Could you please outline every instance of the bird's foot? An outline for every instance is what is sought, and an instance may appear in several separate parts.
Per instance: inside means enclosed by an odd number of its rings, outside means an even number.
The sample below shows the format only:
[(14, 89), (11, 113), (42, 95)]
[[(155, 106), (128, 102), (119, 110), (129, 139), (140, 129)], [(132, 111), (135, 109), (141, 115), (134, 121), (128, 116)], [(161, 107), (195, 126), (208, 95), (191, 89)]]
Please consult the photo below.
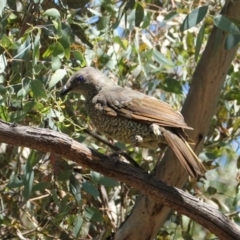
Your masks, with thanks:
[(107, 156), (111, 157), (115, 157), (125, 152), (126, 150), (127, 149), (122, 149), (120, 150), (115, 151)]
[(131, 140), (131, 145), (136, 146), (140, 146), (143, 142), (143, 138), (139, 135), (134, 135)]
[(159, 136), (159, 137), (163, 135), (162, 134), (160, 126), (158, 124), (154, 124), (154, 123), (150, 125), (150, 128), (154, 135)]
[(119, 154), (121, 153), (117, 153), (120, 151), (117, 151), (113, 153), (108, 155), (108, 156), (112, 158), (114, 163), (116, 164), (121, 161), (120, 160)]

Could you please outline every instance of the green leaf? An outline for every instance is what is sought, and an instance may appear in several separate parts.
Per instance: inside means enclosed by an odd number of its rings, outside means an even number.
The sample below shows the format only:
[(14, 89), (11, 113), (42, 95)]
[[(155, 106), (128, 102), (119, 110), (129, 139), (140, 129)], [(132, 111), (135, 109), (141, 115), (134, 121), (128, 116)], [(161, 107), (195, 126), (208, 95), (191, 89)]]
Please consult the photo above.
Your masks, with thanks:
[(85, 33), (84, 30), (79, 24), (73, 23), (74, 24), (70, 24), (72, 31), (82, 42), (86, 44), (91, 48), (93, 48), (93, 46), (89, 40), (88, 39), (88, 38)]
[(17, 97), (25, 97), (27, 93), (25, 89), (23, 88), (19, 90), (17, 94)]
[(8, 183), (7, 187), (10, 188), (18, 188), (24, 185), (24, 177), (20, 175), (16, 175), (14, 172), (10, 177), (9, 183)]
[(41, 62), (39, 62), (35, 64), (34, 67), (34, 71), (36, 75), (40, 74), (40, 73), (46, 66)]
[(151, 21), (152, 14), (149, 12), (147, 12), (147, 13), (144, 17), (142, 26), (140, 26), (144, 29), (145, 29), (150, 25)]
[(12, 42), (4, 33), (1, 38), (1, 46), (4, 48), (9, 48), (12, 44)]
[(87, 221), (88, 220), (92, 220), (97, 222), (101, 222), (103, 221), (103, 217), (100, 211), (97, 209), (93, 207), (86, 207), (84, 210), (84, 215)]
[(48, 182), (42, 182), (35, 184), (32, 188), (32, 192), (37, 191), (42, 191), (50, 187), (50, 183)]
[(125, 50), (126, 50), (126, 49), (120, 37), (119, 36), (115, 36), (114, 38), (114, 42), (118, 44)]
[(80, 61), (80, 66), (82, 67), (86, 65), (86, 62), (84, 57), (81, 52), (77, 51), (74, 51), (73, 54), (74, 58), (79, 61)]
[[(59, 172), (58, 179), (58, 181), (65, 181), (69, 180), (69, 179), (72, 174), (72, 169), (64, 169), (64, 172), (63, 170), (60, 174)], [(66, 165), (65, 167), (67, 167)]]
[(181, 31), (184, 31), (196, 25), (202, 21), (206, 14), (208, 9), (208, 6), (203, 6), (193, 10), (190, 14), (187, 15), (182, 24), (180, 28)]
[(103, 16), (105, 17), (100, 17), (98, 22), (97, 25), (97, 29), (100, 31), (105, 29), (109, 26), (110, 18), (109, 16)]
[(1, 106), (0, 104), (0, 117), (2, 120), (9, 121), (9, 113), (8, 108), (7, 110), (5, 106)]
[(182, 94), (182, 86), (179, 81), (178, 81), (175, 79), (170, 78), (166, 78), (163, 83), (160, 83), (159, 85), (164, 91), (173, 93), (178, 94)]
[(51, 44), (43, 54), (44, 59), (45, 58), (49, 56), (53, 53), (54, 49), (54, 46), (56, 45), (52, 44)]
[(163, 54), (158, 51), (159, 50), (154, 49), (153, 52), (153, 56), (154, 60), (161, 64), (166, 65), (164, 66), (174, 67), (175, 65), (172, 61), (166, 58)]
[(86, 221), (90, 221), (92, 218), (94, 214), (94, 209), (93, 209), (90, 207), (86, 207), (84, 210), (84, 216), (86, 220)]
[[(36, 110), (39, 111), (37, 110), (42, 111), (44, 108), (43, 104), (39, 102), (35, 102), (34, 109), (35, 110)], [(46, 107), (49, 109), (50, 109), (50, 106)]]
[(27, 200), (28, 200), (31, 194), (32, 190), (33, 183), (34, 179), (34, 171), (30, 163), (30, 161), (27, 161), (26, 165), (25, 166), (24, 172), (25, 172), (23, 180), (24, 182), (24, 188), (22, 194), (26, 201)]
[(138, 2), (137, 5), (135, 13), (135, 26), (138, 27), (139, 27), (142, 21), (143, 21), (144, 15), (144, 10), (141, 4)]
[(60, 37), (59, 41), (63, 47), (65, 50), (65, 48), (69, 48), (71, 43), (70, 38), (70, 36), (67, 32), (67, 30), (61, 30), (61, 39)]
[(10, 9), (14, 10), (15, 13), (17, 10), (16, 4), (17, 5), (16, 1), (10, 0), (12, 1), (8, 0), (8, 5), (10, 8)]
[(82, 183), (82, 187), (83, 191), (84, 191), (89, 194), (95, 197), (99, 197), (99, 192), (97, 188), (90, 182), (88, 181), (86, 181)]
[[(14, 58), (23, 59), (26, 61), (26, 58), (30, 59), (29, 52), (30, 54), (32, 45), (30, 37), (28, 37), (28, 39), (27, 37), (23, 43), (22, 41), (22, 43), (17, 49), (17, 55), (14, 56)], [(21, 41), (19, 40), (18, 40), (19, 42)]]
[(82, 187), (79, 181), (80, 180), (77, 180), (73, 174), (71, 175), (69, 181), (70, 179), (70, 191), (73, 195), (74, 196), (76, 201), (79, 202), (81, 201), (81, 187)]
[(78, 239), (81, 228), (83, 223), (83, 218), (79, 215), (81, 214), (77, 214), (74, 221), (73, 226), (72, 233), (75, 238)]
[(52, 62), (51, 60), (52, 64), (52, 68), (53, 72), (57, 71), (61, 66), (62, 64), (61, 59), (60, 61), (59, 57), (52, 56)]
[(60, 203), (59, 209), (59, 213), (68, 213), (69, 209), (69, 205), (67, 204), (68, 202), (68, 195), (65, 195), (62, 199)]
[(71, 51), (70, 46), (69, 48), (65, 48), (64, 51), (65, 51), (65, 55), (64, 55), (67, 60), (69, 60), (71, 56)]
[[(57, 111), (56, 109), (52, 109), (51, 107), (49, 114), (49, 117), (53, 118), (57, 118), (59, 122), (62, 122), (63, 121), (65, 117), (64, 118), (63, 112)], [(72, 170), (72, 169), (71, 165), (70, 165), (66, 163), (65, 170)]]
[(1, 95), (6, 94), (7, 91), (5, 87), (1, 84), (0, 85), (0, 93)]
[(115, 180), (108, 177), (103, 176), (99, 181), (99, 184), (103, 185), (107, 187), (114, 187), (119, 186), (119, 182)]
[(0, 9), (0, 15), (2, 18), (2, 13), (4, 8), (5, 8), (7, 1), (8, 0), (1, 0)]
[(240, 155), (237, 160), (237, 168), (240, 169)]
[(238, 100), (236, 101), (240, 102), (240, 95), (239, 90), (238, 88), (234, 88), (228, 91), (224, 94), (224, 99), (228, 101)]
[(204, 33), (205, 27), (204, 24), (200, 29), (198, 34), (196, 42), (195, 55), (195, 61), (197, 61), (199, 55), (199, 51), (200, 52), (204, 37)]
[(208, 194), (213, 195), (217, 193), (217, 189), (213, 187), (210, 186), (210, 188), (209, 186), (207, 190)]
[(53, 50), (52, 54), (54, 55), (52, 56), (56, 56), (60, 58), (63, 58), (65, 54), (64, 48), (62, 46), (59, 42), (57, 42), (53, 44), (54, 49)]
[(35, 101), (31, 101), (27, 102), (25, 105), (24, 103), (23, 110), (24, 112), (28, 112), (33, 109), (36, 103)]
[(31, 150), (31, 151), (28, 157), (28, 164), (32, 167), (34, 167), (39, 161), (41, 157), (40, 156), (35, 150)]
[(169, 13), (164, 17), (164, 21), (168, 21), (173, 19), (174, 17), (178, 15), (179, 14), (175, 11)]
[(51, 194), (54, 201), (58, 207), (60, 207), (60, 203), (56, 192), (55, 189), (52, 189)]
[(58, 224), (59, 225), (64, 219), (64, 217), (65, 219), (68, 214), (68, 212), (62, 212), (58, 214), (56, 215), (58, 216), (54, 216), (54, 218), (52, 220), (54, 224)]
[(188, 233), (190, 232), (182, 231), (182, 234), (183, 240), (193, 240), (192, 236)]
[(226, 17), (222, 15), (219, 15), (214, 18), (214, 25), (220, 29), (224, 31), (228, 32), (235, 35), (240, 35), (240, 32), (237, 26), (231, 21)]
[(55, 20), (57, 21), (53, 20), (52, 21), (52, 22), (54, 26), (57, 31), (59, 36), (61, 36), (61, 30), (62, 26), (61, 28), (61, 23), (59, 19)]
[(50, 89), (56, 85), (59, 81), (63, 79), (66, 74), (66, 70), (64, 69), (58, 69), (52, 76), (50, 81), (49, 84), (49, 89)]
[(47, 96), (44, 86), (42, 82), (36, 79), (34, 80), (32, 80), (31, 83), (31, 89), (33, 93), (34, 97), (39, 99), (42, 98), (46, 99), (47, 97)]
[(39, 59), (40, 51), (39, 52), (40, 44), (40, 30), (37, 35), (35, 37), (33, 47), (33, 53), (34, 67), (35, 65)]
[(229, 50), (235, 47), (240, 41), (240, 36), (238, 35), (234, 35), (230, 33), (230, 35), (229, 33), (227, 37), (226, 37), (224, 46), (226, 50)]
[(59, 40), (60, 43), (64, 49), (64, 55), (66, 59), (69, 59), (71, 54), (70, 45), (70, 37), (65, 30), (61, 30), (61, 38)]
[(108, 187), (112, 187), (119, 186), (119, 182), (115, 180), (108, 177), (106, 177), (96, 172), (91, 172), (91, 176), (93, 180), (95, 183), (103, 185)]
[(42, 14), (53, 18), (60, 18), (60, 13), (57, 9), (53, 8), (47, 10)]

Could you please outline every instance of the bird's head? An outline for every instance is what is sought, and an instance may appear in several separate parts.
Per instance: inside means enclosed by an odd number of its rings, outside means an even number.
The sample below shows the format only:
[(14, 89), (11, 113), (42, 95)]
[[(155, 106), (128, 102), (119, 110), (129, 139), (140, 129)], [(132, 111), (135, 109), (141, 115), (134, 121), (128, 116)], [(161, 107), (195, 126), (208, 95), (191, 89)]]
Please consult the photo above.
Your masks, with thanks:
[(82, 69), (73, 74), (62, 89), (60, 93), (62, 96), (72, 91), (83, 95), (85, 98), (91, 95), (91, 96), (96, 94), (103, 88), (110, 85), (115, 85), (115, 83), (109, 79), (108, 78), (107, 76), (100, 71), (92, 67), (86, 67)]

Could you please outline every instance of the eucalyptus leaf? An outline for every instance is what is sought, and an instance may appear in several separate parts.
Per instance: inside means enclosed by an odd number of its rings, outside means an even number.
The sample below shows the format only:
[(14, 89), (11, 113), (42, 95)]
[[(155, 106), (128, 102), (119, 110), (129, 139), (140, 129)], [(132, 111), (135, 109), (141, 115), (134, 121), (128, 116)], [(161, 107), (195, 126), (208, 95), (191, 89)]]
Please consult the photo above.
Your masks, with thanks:
[(47, 97), (47, 96), (44, 86), (42, 82), (36, 79), (34, 80), (32, 80), (31, 83), (31, 89), (35, 98), (39, 99), (42, 98), (46, 99)]
[(53, 88), (58, 82), (64, 78), (66, 74), (66, 70), (64, 69), (58, 69), (52, 76), (50, 81), (49, 84), (49, 89)]
[(2, 16), (3, 9), (5, 8), (7, 1), (8, 0), (1, 0), (0, 9), (0, 16)]
[(91, 220), (98, 222), (102, 222), (103, 221), (103, 217), (101, 213), (97, 208), (93, 207), (86, 207), (84, 210), (84, 215), (86, 219)]
[(83, 218), (79, 215), (81, 214), (77, 214), (74, 221), (74, 226), (72, 230), (73, 235), (77, 240), (83, 223)]
[(60, 13), (57, 9), (53, 8), (47, 10), (42, 14), (53, 18), (60, 18)]
[(208, 6), (202, 6), (198, 8), (193, 10), (190, 14), (187, 15), (182, 24), (180, 28), (181, 31), (184, 31), (190, 28), (195, 26), (203, 20), (203, 19), (206, 15), (208, 10)]
[(91, 195), (95, 197), (99, 197), (99, 192), (97, 188), (90, 182), (88, 181), (86, 181), (82, 183), (82, 187), (83, 191), (84, 191)]
[(138, 27), (139, 27), (143, 20), (144, 16), (144, 10), (141, 4), (140, 5), (140, 1), (139, 3), (138, 1), (135, 13), (135, 26)]
[(226, 17), (222, 15), (216, 15), (218, 16), (214, 17), (214, 25), (218, 27), (218, 28), (222, 30), (230, 33), (236, 35), (240, 35), (240, 31), (238, 27), (229, 19)]

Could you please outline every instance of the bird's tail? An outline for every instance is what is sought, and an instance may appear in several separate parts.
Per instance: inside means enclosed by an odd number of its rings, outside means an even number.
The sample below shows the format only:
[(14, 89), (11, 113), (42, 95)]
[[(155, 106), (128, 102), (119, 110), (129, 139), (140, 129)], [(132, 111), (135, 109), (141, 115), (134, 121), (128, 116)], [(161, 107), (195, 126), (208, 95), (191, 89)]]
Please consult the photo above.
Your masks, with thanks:
[(188, 142), (186, 139), (185, 135), (187, 136), (185, 133), (183, 134), (176, 129), (176, 133), (172, 133), (172, 132), (166, 129), (164, 129), (163, 134), (167, 142), (172, 149), (179, 160), (190, 176), (197, 178), (200, 176), (204, 176), (205, 171), (206, 171), (204, 166), (200, 160), (193, 151)]

